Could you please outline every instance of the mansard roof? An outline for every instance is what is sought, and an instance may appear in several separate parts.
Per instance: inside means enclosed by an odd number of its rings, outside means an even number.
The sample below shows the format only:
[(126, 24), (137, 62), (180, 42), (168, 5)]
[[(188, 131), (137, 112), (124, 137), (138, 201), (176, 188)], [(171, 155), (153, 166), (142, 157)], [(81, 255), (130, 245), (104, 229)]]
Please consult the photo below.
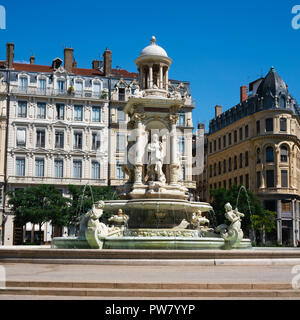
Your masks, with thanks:
[(272, 67), (266, 77), (262, 78), (250, 83), (250, 90), (253, 90), (254, 84), (260, 82), (260, 83), (256, 91), (252, 91), (252, 94), (248, 96), (248, 99), (229, 109), (210, 121), (209, 126), (209, 134), (213, 133), (247, 116), (263, 110), (268, 110), (272, 109), (277, 110), (288, 110), (293, 112), (296, 116), (300, 118), (300, 109), (297, 100), (292, 97), (288, 90), (288, 86), (286, 84), (278, 74), (273, 67)]

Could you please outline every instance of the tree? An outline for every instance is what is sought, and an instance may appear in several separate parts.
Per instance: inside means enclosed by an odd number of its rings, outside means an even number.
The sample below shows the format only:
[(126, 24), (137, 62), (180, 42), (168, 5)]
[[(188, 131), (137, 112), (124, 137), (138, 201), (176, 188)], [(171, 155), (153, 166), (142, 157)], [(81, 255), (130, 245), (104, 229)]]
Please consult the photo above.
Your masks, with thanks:
[[(226, 190), (222, 188), (220, 189), (211, 190), (210, 194), (213, 199), (211, 205), (213, 206), (216, 217), (217, 223), (218, 225), (225, 222), (225, 212), (224, 205), (228, 202), (232, 204), (233, 208), (238, 207), (239, 211), (245, 214), (245, 216), (242, 220), (242, 228), (247, 235), (249, 232), (254, 227), (253, 222), (253, 215), (256, 215), (260, 217), (264, 215), (264, 210), (261, 204), (256, 196), (252, 192), (247, 190), (247, 194), (240, 186), (235, 185)], [(238, 198), (238, 203), (236, 202)], [(252, 214), (252, 219), (250, 218)]]
[(51, 222), (52, 225), (62, 226), (67, 223), (68, 219), (65, 208), (67, 207), (68, 199), (64, 198), (59, 190), (58, 190), (52, 185), (41, 185), (36, 187), (30, 187), (26, 190), (20, 189), (14, 191), (10, 191), (7, 193), (9, 197), (8, 203), (11, 207), (11, 209), (15, 216), (14, 221), (18, 226), (23, 226), (29, 222), (35, 225), (39, 225), (40, 235), (42, 226), (45, 222)]
[(263, 215), (253, 215), (252, 219), (255, 230), (259, 231), (261, 236), (262, 242), (264, 245), (265, 243), (265, 234), (273, 231), (276, 230), (276, 221), (277, 213), (271, 211), (265, 210)]
[(94, 203), (101, 200), (115, 200), (119, 199), (115, 191), (114, 191), (108, 186), (101, 187), (88, 185), (84, 186), (79, 186), (69, 185), (68, 189), (70, 196), (70, 205), (66, 210), (69, 224), (73, 225), (78, 223), (80, 216), (86, 213), (90, 209), (91, 209)]

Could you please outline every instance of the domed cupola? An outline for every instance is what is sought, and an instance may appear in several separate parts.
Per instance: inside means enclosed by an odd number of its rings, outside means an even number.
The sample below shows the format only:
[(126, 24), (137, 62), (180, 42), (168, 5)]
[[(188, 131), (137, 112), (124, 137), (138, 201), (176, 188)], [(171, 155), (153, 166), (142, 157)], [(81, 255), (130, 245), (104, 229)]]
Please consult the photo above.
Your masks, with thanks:
[(287, 86), (285, 83), (275, 70), (274, 67), (271, 67), (270, 71), (260, 85), (257, 91), (257, 94), (262, 97), (269, 95), (274, 96), (272, 97), (283, 95), (287, 96), (288, 95), (288, 91)]
[(168, 90), (168, 73), (169, 67), (172, 63), (172, 59), (168, 57), (167, 52), (161, 47), (156, 44), (156, 39), (153, 35), (151, 39), (151, 44), (144, 48), (141, 52), (139, 56), (135, 61), (138, 68), (139, 74), (139, 80), (140, 86), (142, 90), (151, 90), (149, 91), (157, 90), (164, 91)]

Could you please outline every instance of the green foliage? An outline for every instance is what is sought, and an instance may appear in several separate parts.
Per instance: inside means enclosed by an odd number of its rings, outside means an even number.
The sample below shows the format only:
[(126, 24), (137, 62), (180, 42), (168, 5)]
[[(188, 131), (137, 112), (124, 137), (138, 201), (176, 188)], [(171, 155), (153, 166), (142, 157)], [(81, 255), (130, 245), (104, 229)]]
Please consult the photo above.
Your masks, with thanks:
[(118, 198), (115, 192), (111, 188), (107, 186), (103, 187), (93, 186), (79, 186), (69, 185), (68, 189), (70, 196), (70, 206), (66, 209), (69, 219), (69, 223), (72, 224), (76, 223), (81, 215), (86, 213), (88, 210), (92, 208), (93, 203), (102, 200), (117, 200)]
[(33, 224), (43, 225), (46, 222), (51, 222), (52, 225), (63, 226), (67, 221), (67, 217), (64, 213), (68, 200), (61, 195), (61, 192), (51, 185), (41, 185), (39, 186), (30, 187), (26, 190), (20, 189), (8, 192), (9, 200), (8, 202), (11, 207), (12, 212), (15, 214), (15, 222), (17, 226), (22, 226), (29, 222)]
[[(240, 187), (235, 185), (226, 190), (222, 188), (221, 189), (211, 190), (210, 194), (213, 199), (212, 205), (214, 209), (216, 216), (217, 223), (218, 225), (226, 222), (224, 217), (225, 212), (224, 205), (228, 202), (232, 204), (233, 210), (237, 204), (237, 200)], [(251, 228), (252, 230), (251, 216), (247, 199), (246, 191), (242, 190), (240, 193), (238, 207), (239, 211), (245, 214), (245, 216), (242, 220), (242, 228), (247, 234)], [(249, 201), (251, 211), (252, 215), (263, 216), (264, 210), (261, 204), (256, 196), (252, 192), (247, 190)]]
[(253, 215), (253, 224), (255, 229), (261, 232), (265, 231), (266, 232), (271, 232), (275, 230), (276, 230), (276, 220), (277, 214), (278, 213), (266, 210), (265, 210), (263, 215)]

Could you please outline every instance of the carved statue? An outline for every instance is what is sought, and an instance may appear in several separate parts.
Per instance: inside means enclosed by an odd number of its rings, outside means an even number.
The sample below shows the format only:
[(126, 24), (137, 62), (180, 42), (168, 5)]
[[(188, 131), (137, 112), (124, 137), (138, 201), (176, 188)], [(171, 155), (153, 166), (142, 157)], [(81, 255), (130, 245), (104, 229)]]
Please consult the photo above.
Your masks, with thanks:
[(239, 212), (237, 208), (233, 211), (230, 203), (226, 203), (224, 207), (225, 207), (225, 216), (227, 220), (232, 223), (229, 226), (225, 224), (220, 225), (216, 228), (216, 232), (219, 232), (221, 236), (225, 241), (225, 246), (226, 248), (230, 248), (233, 246), (237, 245), (243, 238), (243, 232), (241, 228), (241, 218), (244, 217), (244, 214)]
[(185, 219), (183, 219), (179, 225), (173, 228), (173, 230), (180, 230), (185, 229), (191, 224)]
[(162, 170), (164, 156), (165, 156), (162, 143), (159, 140), (158, 134), (154, 134), (152, 138), (153, 141), (149, 144), (147, 150), (149, 153), (149, 162), (147, 168), (147, 174), (150, 182), (151, 181), (158, 181), (164, 184), (166, 180), (165, 176)]
[(204, 226), (210, 222), (207, 218), (202, 216), (202, 212), (199, 210), (192, 214), (192, 218), (191, 222), (192, 226), (196, 229), (208, 229), (206, 228), (208, 227)]
[(86, 213), (87, 223), (87, 227), (85, 231), (85, 235), (86, 239), (91, 247), (91, 248), (95, 248), (100, 249), (103, 247), (103, 242), (101, 238), (112, 236), (121, 236), (121, 229), (117, 227), (109, 227), (103, 223), (99, 221), (99, 220), (103, 214), (104, 202), (100, 201), (93, 205), (93, 207), (90, 211)]
[(124, 227), (124, 225), (127, 225), (129, 218), (129, 216), (123, 213), (122, 209), (119, 209), (117, 215), (114, 215), (107, 220), (110, 222), (112, 222), (120, 226), (121, 226), (122, 230)]

